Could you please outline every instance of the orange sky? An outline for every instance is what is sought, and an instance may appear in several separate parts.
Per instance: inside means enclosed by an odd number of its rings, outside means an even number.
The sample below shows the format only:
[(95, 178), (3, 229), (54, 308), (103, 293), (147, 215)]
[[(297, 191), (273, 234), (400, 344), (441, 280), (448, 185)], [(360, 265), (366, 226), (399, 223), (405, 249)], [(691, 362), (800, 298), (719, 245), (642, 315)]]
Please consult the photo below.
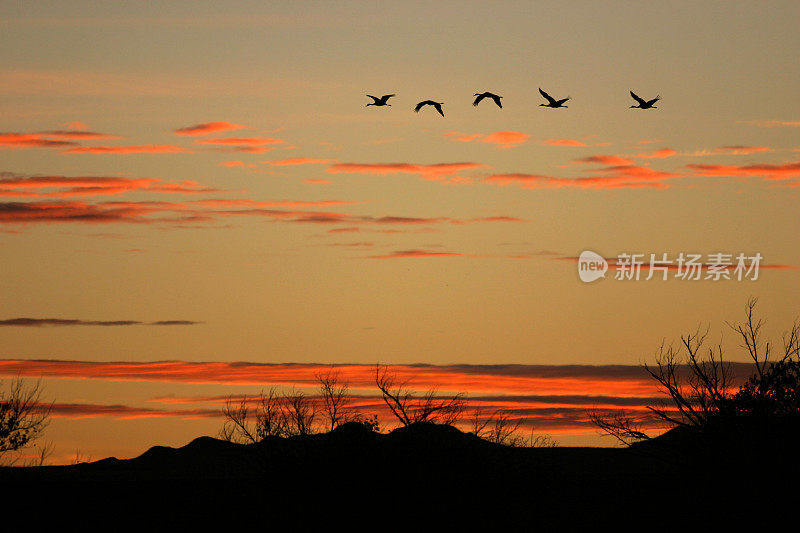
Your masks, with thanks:
[[(153, 398), (215, 398), (256, 392), (267, 384), (302, 385), (305, 365), (432, 364), (408, 368), (419, 388), (451, 386), (475, 395), (519, 395), (517, 408), (566, 410), (528, 412), (538, 429), (572, 432), (563, 443), (606, 444), (579, 418), (589, 398), (652, 398), (647, 381), (603, 373), (610, 364), (634, 371), (662, 343), (707, 322), (734, 359), (743, 360), (723, 323), (741, 319), (746, 298), (756, 295), (770, 335), (779, 336), (797, 315), (800, 118), (796, 104), (799, 7), (796, 2), (677, 2), (633, 8), (626, 2), (571, 1), (550, 6), (530, 3), (265, 3), (173, 2), (156, 7), (146, 3), (4, 2), (0, 8), (0, 228), (4, 274), (0, 278), (0, 376), (43, 375), (46, 394), (61, 406), (48, 434), (63, 462), (78, 448), (94, 456), (133, 456), (156, 444), (178, 445), (218, 429), (217, 403), (199, 402), (188, 411), (131, 418), (166, 406)], [(603, 280), (581, 283), (574, 258), (588, 249), (615, 263), (618, 254), (762, 254), (763, 264), (758, 280)], [(473, 365), (513, 365), (529, 369), (589, 364), (587, 375), (551, 377), (475, 371)], [(558, 98), (570, 96), (569, 109), (540, 108), (539, 86)], [(645, 98), (662, 97), (655, 110), (631, 109), (630, 89)], [(389, 107), (366, 107), (368, 94), (396, 94)], [(488, 99), (473, 107), (474, 92), (502, 94), (502, 110)], [(444, 118), (429, 107), (413, 113), (417, 101), (444, 101)], [(157, 361), (178, 361), (173, 380), (159, 374)], [(267, 367), (239, 367), (252, 381), (237, 379), (228, 364), (239, 361)]]

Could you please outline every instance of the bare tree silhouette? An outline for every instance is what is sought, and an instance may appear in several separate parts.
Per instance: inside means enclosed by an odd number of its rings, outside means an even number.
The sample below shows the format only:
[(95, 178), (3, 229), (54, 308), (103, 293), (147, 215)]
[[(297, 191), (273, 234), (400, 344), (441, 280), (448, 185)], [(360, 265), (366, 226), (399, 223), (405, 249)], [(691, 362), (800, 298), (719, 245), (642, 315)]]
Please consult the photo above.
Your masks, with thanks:
[(388, 366), (376, 365), (375, 382), (382, 395), (384, 401), (392, 414), (405, 426), (420, 422), (434, 422), (449, 425), (455, 424), (461, 417), (466, 407), (465, 394), (459, 393), (450, 397), (438, 397), (435, 390), (431, 389), (419, 397), (408, 387), (409, 381), (399, 381), (395, 373), (389, 371)]
[(259, 442), (269, 437), (287, 437), (297, 435), (307, 435), (315, 432), (314, 424), (317, 412), (314, 401), (301, 392), (297, 391), (280, 394), (272, 387), (266, 392), (262, 391), (259, 396), (254, 398), (243, 396), (237, 401), (232, 398), (228, 399), (222, 413), (224, 418), (223, 426), (219, 432), (219, 437), (230, 442), (249, 443)]
[[(647, 406), (652, 418), (669, 428), (682, 428), (696, 434), (708, 435), (738, 429), (752, 429), (753, 425), (798, 424), (800, 417), (800, 322), (796, 320), (791, 329), (784, 334), (782, 355), (773, 358), (773, 343), (764, 340), (762, 333), (764, 321), (755, 317), (756, 298), (750, 298), (746, 305), (746, 320), (742, 323), (728, 324), (741, 338), (754, 368), (753, 376), (736, 390), (730, 364), (725, 361), (721, 344), (703, 349), (708, 330), (695, 332), (681, 337), (681, 343), (678, 347), (661, 345), (656, 354), (656, 367), (645, 366), (646, 370), (667, 397), (667, 401), (660, 405)], [(645, 419), (624, 412), (604, 413), (594, 410), (588, 414), (595, 425), (624, 444), (629, 444), (650, 438), (642, 428)]]
[(343, 423), (355, 420), (358, 415), (349, 407), (350, 399), (348, 395), (349, 385), (341, 381), (339, 372), (331, 368), (327, 373), (316, 373), (316, 379), (320, 384), (320, 388), (322, 400), (322, 409), (324, 414), (328, 420), (328, 427), (331, 431)]
[(287, 422), (286, 427), (287, 436), (302, 435), (308, 435), (315, 432), (314, 424), (317, 414), (316, 404), (301, 391), (293, 391), (284, 396), (285, 417)]
[[(19, 450), (32, 444), (41, 434), (48, 425), (52, 404), (42, 404), (41, 399), (41, 382), (38, 381), (31, 385), (27, 385), (22, 378), (17, 377), (11, 383), (7, 392), (0, 390), (0, 460), (3, 460), (7, 453)], [(47, 445), (41, 449), (42, 463), (49, 453)]]
[(523, 422), (523, 418), (515, 418), (510, 410), (498, 409), (488, 414), (479, 406), (472, 410), (472, 415), (469, 421), (469, 431), (479, 437), (490, 442), (513, 447), (557, 447), (557, 442), (548, 435), (535, 435), (532, 427), (527, 437), (519, 433)]
[(481, 407), (476, 407), (472, 412), (472, 416), (470, 420), (471, 432), (477, 436), (494, 443), (512, 446), (519, 446), (524, 442), (524, 438), (517, 434), (522, 422), (520, 419), (514, 420), (509, 412), (499, 409), (487, 415)]

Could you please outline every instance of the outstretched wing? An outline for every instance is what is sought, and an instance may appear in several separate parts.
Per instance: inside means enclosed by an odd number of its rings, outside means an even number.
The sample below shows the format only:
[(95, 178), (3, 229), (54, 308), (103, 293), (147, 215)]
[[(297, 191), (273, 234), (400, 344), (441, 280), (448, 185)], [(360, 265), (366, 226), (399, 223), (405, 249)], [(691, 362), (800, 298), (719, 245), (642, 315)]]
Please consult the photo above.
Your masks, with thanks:
[(641, 105), (647, 105), (647, 102), (645, 101), (637, 95), (632, 91), (630, 91), (631, 96)]
[(660, 101), (660, 96), (657, 96), (657, 97), (647, 102), (647, 106), (651, 106), (655, 104), (659, 99)]
[(380, 98), (381, 102), (386, 103), (388, 100), (390, 98), (396, 95), (394, 94), (389, 94), (387, 95), (383, 95), (381, 99)]
[(478, 106), (478, 105), (480, 102), (485, 96), (484, 94), (479, 94), (476, 98), (473, 103), (473, 106)]
[(414, 109), (415, 112), (419, 112), (421, 108), (425, 106), (428, 103), (425, 101), (418, 103)]
[(372, 95), (367, 94), (366, 96), (367, 96), (372, 99), (373, 99), (375, 103), (378, 103), (382, 100)]
[(569, 100), (570, 100), (570, 97), (566, 97), (568, 98), (565, 98), (556, 102), (556, 105), (561, 106)]
[(491, 97), (497, 105), (498, 107), (502, 108), (501, 97), (497, 95), (492, 95)]
[(439, 113), (440, 115), (444, 117), (444, 114), (441, 105), (438, 103), (434, 103), (433, 105)]
[(540, 88), (539, 87), (539, 91), (542, 96), (552, 105), (556, 105), (556, 101), (548, 94)]

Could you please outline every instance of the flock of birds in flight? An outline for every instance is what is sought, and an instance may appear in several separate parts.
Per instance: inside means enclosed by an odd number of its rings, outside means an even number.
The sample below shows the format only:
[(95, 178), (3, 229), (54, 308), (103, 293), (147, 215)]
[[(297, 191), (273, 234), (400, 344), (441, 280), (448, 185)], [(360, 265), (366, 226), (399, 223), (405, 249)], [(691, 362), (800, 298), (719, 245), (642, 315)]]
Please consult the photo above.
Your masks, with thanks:
[[(569, 106), (564, 105), (571, 97), (558, 100), (552, 97), (539, 87), (539, 92), (548, 101), (539, 105), (541, 106), (555, 108), (566, 108)], [(660, 96), (650, 100), (645, 100), (637, 95), (632, 91), (630, 91), (631, 96), (637, 101), (638, 105), (629, 106), (632, 108), (647, 109), (658, 109), (654, 105), (660, 98)], [(502, 108), (501, 96), (490, 92), (474, 93), (475, 99), (472, 106), (478, 106), (481, 101), (486, 98), (491, 98), (499, 108)], [(442, 117), (444, 117), (442, 106), (445, 102), (438, 102), (431, 100), (420, 101), (413, 110), (418, 113), (424, 106), (429, 105), (435, 108)], [(394, 94), (383, 95), (379, 98), (371, 95), (366, 95), (374, 101), (365, 105), (367, 106), (392, 106), (387, 101), (392, 97), (397, 96)]]

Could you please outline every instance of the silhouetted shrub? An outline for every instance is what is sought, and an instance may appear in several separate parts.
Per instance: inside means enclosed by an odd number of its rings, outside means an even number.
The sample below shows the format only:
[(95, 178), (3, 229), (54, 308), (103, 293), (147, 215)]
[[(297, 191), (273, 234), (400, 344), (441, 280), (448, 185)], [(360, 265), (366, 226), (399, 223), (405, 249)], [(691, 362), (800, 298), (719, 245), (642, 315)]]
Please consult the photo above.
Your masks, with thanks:
[[(680, 348), (661, 346), (656, 356), (656, 367), (644, 366), (669, 399), (662, 405), (647, 406), (651, 415), (671, 428), (680, 429), (682, 437), (692, 442), (718, 443), (722, 438), (727, 446), (751, 445), (755, 442), (796, 442), (800, 434), (800, 322), (796, 322), (783, 338), (782, 353), (776, 358), (773, 354), (774, 344), (761, 338), (764, 321), (753, 316), (757, 300), (751, 297), (746, 306), (746, 320), (741, 324), (728, 324), (740, 337), (753, 365), (753, 375), (738, 388), (734, 387), (730, 364), (724, 361), (721, 346), (709, 348), (705, 358), (700, 354), (707, 333), (696, 332), (682, 337)], [(651, 438), (642, 429), (644, 420), (623, 412), (601, 413), (595, 411), (588, 414), (591, 420), (603, 431), (628, 445)]]

